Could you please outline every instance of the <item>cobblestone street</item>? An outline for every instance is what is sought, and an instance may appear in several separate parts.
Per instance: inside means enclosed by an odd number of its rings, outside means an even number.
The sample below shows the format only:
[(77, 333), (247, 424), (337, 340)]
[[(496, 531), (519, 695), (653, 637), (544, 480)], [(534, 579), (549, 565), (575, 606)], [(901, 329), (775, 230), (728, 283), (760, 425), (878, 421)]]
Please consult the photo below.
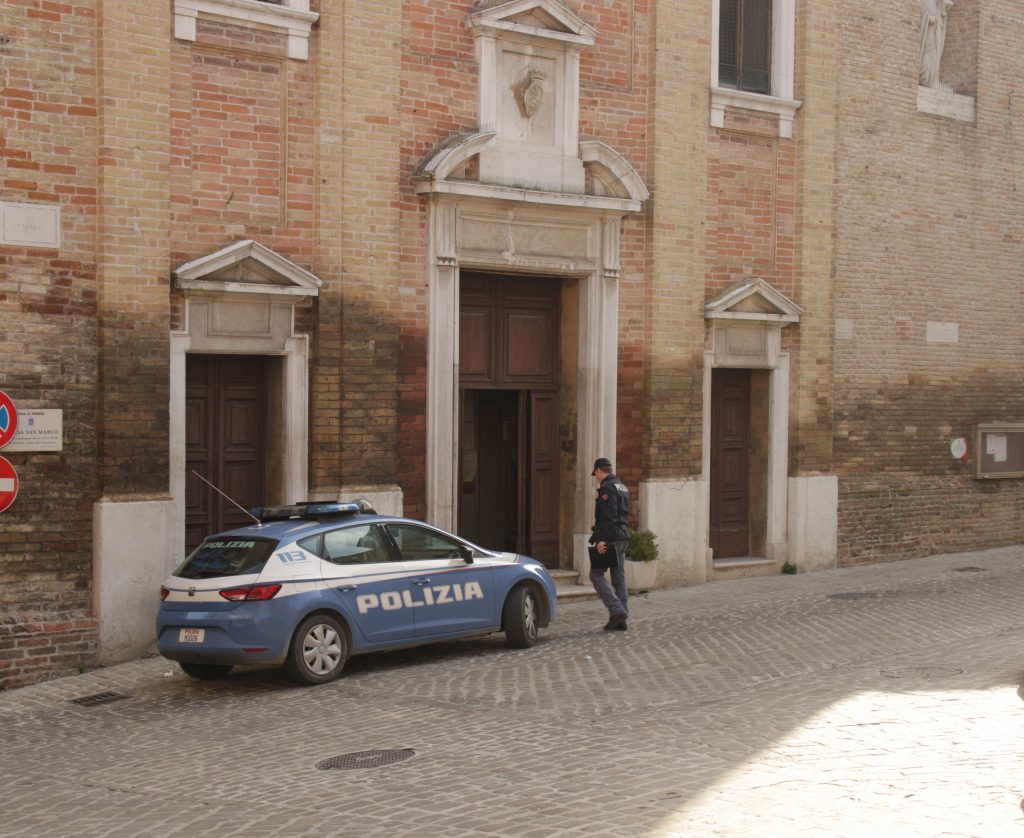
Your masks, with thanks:
[[(655, 836), (988, 836), (1024, 835), (1024, 548), (1009, 548), (804, 575), (747, 579), (634, 597), (629, 632), (601, 632), (604, 610), (596, 600), (567, 604), (533, 650), (510, 651), (499, 636), (353, 659), (339, 681), (321, 688), (296, 688), (276, 670), (237, 671), (221, 682), (193, 682), (166, 660), (150, 658), (0, 694), (0, 836), (521, 836), (576, 835)], [(350, 770), (318, 770), (323, 759), (376, 749), (413, 749), (414, 755), (394, 764)], [(106, 691), (122, 699), (86, 707), (70, 701)]]

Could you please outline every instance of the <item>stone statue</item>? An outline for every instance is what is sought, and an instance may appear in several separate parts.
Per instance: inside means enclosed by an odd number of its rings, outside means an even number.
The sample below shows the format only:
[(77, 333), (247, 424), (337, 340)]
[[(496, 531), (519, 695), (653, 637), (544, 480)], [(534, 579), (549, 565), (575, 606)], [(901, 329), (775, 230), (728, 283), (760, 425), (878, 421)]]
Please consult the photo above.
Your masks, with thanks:
[(921, 0), (921, 28), (919, 82), (920, 86), (939, 88), (939, 69), (945, 41), (948, 10), (953, 4), (952, 0)]

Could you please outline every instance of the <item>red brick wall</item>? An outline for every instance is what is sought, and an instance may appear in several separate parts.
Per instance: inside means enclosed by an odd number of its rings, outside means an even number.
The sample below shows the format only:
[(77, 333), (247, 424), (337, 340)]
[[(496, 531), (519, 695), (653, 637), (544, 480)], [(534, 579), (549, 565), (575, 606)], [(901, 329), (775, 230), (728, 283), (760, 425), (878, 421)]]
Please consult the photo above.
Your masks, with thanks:
[(16, 467), (19, 477), (19, 497), (0, 517), (0, 661), (0, 687), (71, 670), (77, 662), (91, 663), (95, 648), (95, 624), (91, 611), (92, 499), (98, 494), (96, 473), (97, 303), (96, 246), (97, 226), (97, 153), (96, 20), (93, 2), (23, 2), (6, 5), (0, 47), (4, 85), (0, 92), (0, 200), (61, 206), (61, 250), (0, 246), (0, 386), (20, 408), (54, 408), (63, 410), (64, 446), (61, 452), (29, 453), (0, 452)]

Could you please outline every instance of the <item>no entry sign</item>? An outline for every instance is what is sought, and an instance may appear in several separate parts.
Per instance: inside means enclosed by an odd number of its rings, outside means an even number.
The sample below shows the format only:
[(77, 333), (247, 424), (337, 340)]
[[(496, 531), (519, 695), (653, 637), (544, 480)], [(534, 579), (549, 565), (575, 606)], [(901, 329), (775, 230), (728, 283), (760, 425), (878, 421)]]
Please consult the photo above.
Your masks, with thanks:
[(0, 449), (11, 441), (17, 429), (17, 411), (14, 403), (4, 391), (0, 390)]
[(13, 466), (6, 458), (0, 457), (0, 512), (5, 511), (14, 501), (18, 492), (18, 479), (16, 471)]

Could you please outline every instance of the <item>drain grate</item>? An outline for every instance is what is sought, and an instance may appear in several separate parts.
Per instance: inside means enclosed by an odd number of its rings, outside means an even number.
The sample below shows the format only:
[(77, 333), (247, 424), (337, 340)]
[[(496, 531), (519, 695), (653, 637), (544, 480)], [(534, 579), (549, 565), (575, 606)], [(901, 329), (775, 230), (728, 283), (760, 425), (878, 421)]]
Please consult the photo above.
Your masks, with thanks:
[(852, 600), (871, 599), (876, 598), (878, 594), (870, 592), (852, 592), (848, 593), (841, 593), (829, 595), (826, 597), (831, 600)]
[(128, 696), (114, 692), (107, 691), (94, 694), (69, 700), (69, 703), (75, 704), (81, 706), (92, 707), (127, 699)]
[(955, 572), (987, 572), (987, 569), (985, 568), (974, 566), (965, 566), (967, 567), (955, 568)]
[(958, 675), (963, 673), (962, 669), (951, 667), (910, 666), (902, 668), (886, 670), (882, 670), (880, 674), (886, 677), (893, 678), (924, 678), (947, 677)]
[(349, 770), (375, 768), (403, 761), (413, 756), (415, 752), (413, 749), (393, 749), (391, 750), (374, 750), (351, 753), (325, 759), (316, 764), (316, 768), (322, 770), (336, 769), (341, 770)]

